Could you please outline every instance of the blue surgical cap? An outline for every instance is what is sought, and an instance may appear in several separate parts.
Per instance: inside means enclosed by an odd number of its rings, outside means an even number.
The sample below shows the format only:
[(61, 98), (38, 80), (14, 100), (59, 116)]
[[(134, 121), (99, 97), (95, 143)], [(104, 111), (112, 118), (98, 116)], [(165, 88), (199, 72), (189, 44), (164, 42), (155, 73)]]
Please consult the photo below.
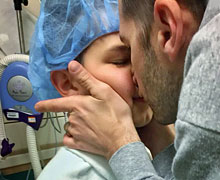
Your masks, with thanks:
[(119, 25), (118, 4), (117, 0), (43, 0), (41, 3), (41, 9), (40, 14), (35, 26), (35, 30), (31, 41), (30, 50), (30, 60), (29, 64), (28, 75), (32, 85), (34, 93), (40, 100), (42, 100), (60, 97), (60, 95), (53, 86), (50, 80), (50, 72), (54, 70), (66, 69), (70, 61), (73, 60), (96, 39), (106, 34), (119, 31)]

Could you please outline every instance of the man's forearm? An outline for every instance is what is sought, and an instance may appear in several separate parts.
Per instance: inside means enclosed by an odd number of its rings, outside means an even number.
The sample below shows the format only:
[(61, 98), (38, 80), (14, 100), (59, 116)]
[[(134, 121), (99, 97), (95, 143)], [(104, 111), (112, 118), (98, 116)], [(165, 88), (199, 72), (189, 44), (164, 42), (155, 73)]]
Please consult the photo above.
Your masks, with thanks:
[(124, 146), (119, 149), (111, 158), (109, 162), (110, 165), (117, 179), (124, 180), (136, 179), (137, 180), (152, 179), (156, 179), (161, 180), (164, 178), (159, 177), (156, 172), (150, 159), (145, 148), (144, 144), (140, 142), (134, 142), (136, 143), (131, 143)]

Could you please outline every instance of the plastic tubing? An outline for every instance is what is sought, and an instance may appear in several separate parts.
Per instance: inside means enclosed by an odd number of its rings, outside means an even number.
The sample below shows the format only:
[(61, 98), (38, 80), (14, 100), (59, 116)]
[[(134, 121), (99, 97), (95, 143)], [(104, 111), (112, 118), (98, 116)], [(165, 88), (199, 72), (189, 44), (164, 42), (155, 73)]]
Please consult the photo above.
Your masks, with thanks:
[(41, 163), (40, 165), (40, 160), (37, 148), (36, 137), (35, 132), (33, 128), (29, 126), (27, 126), (26, 129), (26, 133), (28, 149), (29, 154), (31, 163), (34, 173), (35, 179), (37, 179), (37, 178), (40, 174), (42, 170)]
[[(26, 130), (27, 142), (28, 150), (30, 158), (30, 160), (34, 173), (35, 178), (37, 178), (41, 172), (42, 170), (39, 157), (37, 148), (36, 137), (34, 129), (29, 126), (27, 126)], [(1, 77), (4, 70), (10, 63), (17, 62), (24, 62), (29, 63), (29, 57), (28, 55), (18, 54), (13, 54), (5, 57), (0, 60), (0, 79), (1, 81)], [(4, 125), (2, 109), (1, 105), (1, 101), (0, 104), (0, 143), (5, 137), (6, 139), (6, 134)]]
[[(12, 55), (10, 55), (5, 57), (1, 59), (0, 60), (0, 79), (1, 81), (2, 74), (5, 68), (11, 63), (17, 61), (27, 62), (28, 64), (29, 60), (29, 56), (28, 55), (14, 54)], [(1, 102), (0, 100), (0, 144), (4, 138), (6, 138), (5, 126), (4, 125), (2, 109)]]

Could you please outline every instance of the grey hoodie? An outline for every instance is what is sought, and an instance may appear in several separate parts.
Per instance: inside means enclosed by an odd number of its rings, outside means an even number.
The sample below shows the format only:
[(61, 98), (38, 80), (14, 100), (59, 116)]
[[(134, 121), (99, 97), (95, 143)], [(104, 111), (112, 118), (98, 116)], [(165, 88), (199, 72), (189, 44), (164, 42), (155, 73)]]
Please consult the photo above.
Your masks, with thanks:
[(122, 180), (166, 179), (191, 180), (220, 180), (220, 0), (209, 0), (203, 19), (198, 32), (194, 36), (189, 46), (185, 60), (184, 75), (184, 79), (180, 96), (178, 110), (177, 119), (175, 124), (176, 134), (174, 145), (172, 145), (159, 154), (152, 162), (150, 160), (145, 152), (144, 146), (141, 142), (137, 142), (126, 145), (119, 149), (112, 157), (109, 162), (117, 179)]

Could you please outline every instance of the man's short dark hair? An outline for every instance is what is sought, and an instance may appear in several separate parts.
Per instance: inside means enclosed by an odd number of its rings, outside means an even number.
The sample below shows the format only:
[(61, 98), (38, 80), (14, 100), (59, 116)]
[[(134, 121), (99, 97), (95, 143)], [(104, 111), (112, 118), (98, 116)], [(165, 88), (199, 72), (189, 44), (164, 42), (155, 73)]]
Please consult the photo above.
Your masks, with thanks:
[[(150, 37), (145, 37), (150, 35), (151, 30), (151, 26), (154, 20), (153, 11), (154, 13), (154, 6), (155, 0), (121, 0), (122, 2), (122, 11), (123, 17), (128, 19), (132, 19), (141, 26), (143, 32), (141, 39), (145, 45), (144, 44), (145, 48), (150, 45), (149, 40), (150, 42)], [(200, 23), (201, 21), (206, 8), (207, 2), (207, 0), (176, 0), (176, 1), (190, 10), (197, 21)]]

